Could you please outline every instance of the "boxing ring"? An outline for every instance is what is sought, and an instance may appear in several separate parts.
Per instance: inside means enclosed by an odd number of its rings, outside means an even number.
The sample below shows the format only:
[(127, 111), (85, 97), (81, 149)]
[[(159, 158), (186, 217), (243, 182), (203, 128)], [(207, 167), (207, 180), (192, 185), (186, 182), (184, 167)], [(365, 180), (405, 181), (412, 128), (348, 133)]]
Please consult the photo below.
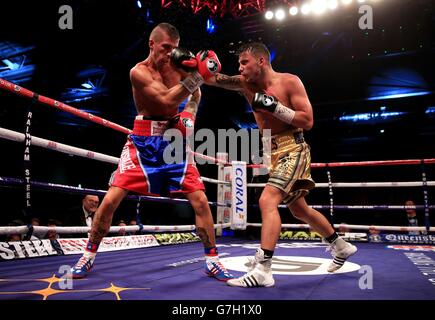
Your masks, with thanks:
[[(328, 183), (317, 183), (316, 187), (328, 190), (329, 205), (311, 205), (315, 209), (328, 211), (331, 221), (337, 211), (367, 210), (388, 211), (403, 210), (408, 207), (397, 205), (335, 205), (333, 193), (340, 188), (422, 188), (424, 204), (411, 207), (425, 212), (425, 227), (342, 224), (333, 224), (337, 230), (346, 229), (342, 236), (355, 243), (359, 250), (338, 272), (331, 274), (326, 269), (331, 260), (326, 244), (304, 224), (282, 224), (283, 230), (274, 255), (272, 267), (276, 284), (271, 288), (234, 288), (208, 277), (203, 272), (203, 249), (193, 225), (173, 226), (160, 226), (142, 225), (110, 228), (110, 232), (101, 245), (93, 269), (85, 279), (70, 279), (65, 276), (83, 250), (87, 239), (27, 240), (12, 242), (0, 242), (0, 300), (235, 300), (418, 300), (435, 300), (435, 228), (430, 226), (429, 215), (435, 206), (429, 204), (429, 189), (435, 185), (426, 174), (427, 167), (435, 164), (435, 159), (402, 160), (337, 163), (312, 163), (313, 168), (327, 170)], [(228, 163), (222, 155), (213, 161), (218, 165), (218, 178), (214, 179), (202, 177), (203, 181), (219, 185), (217, 201), (208, 203), (217, 208), (217, 245), (222, 262), (235, 277), (246, 273), (248, 259), (259, 245), (259, 241), (243, 238), (243, 229), (261, 227), (261, 223), (249, 222), (249, 213), (239, 221), (233, 216), (234, 198), (230, 195), (235, 183), (228, 172), (235, 163)], [(421, 166), (421, 177), (419, 181), (373, 182), (336, 182), (332, 180), (331, 168), (365, 166)], [(17, 132), (0, 127), (0, 137), (10, 140), (117, 165), (118, 158)], [(126, 134), (131, 133), (129, 129), (0, 79), (0, 89), (32, 99), (39, 104), (44, 104), (75, 115)], [(0, 177), (0, 186), (45, 190), (51, 192), (104, 195), (105, 191), (11, 177)], [(24, 225), (0, 227), (0, 236), (15, 233), (30, 235), (55, 231), (59, 234), (89, 232), (89, 227), (49, 227)], [(188, 200), (159, 197), (129, 195), (125, 201), (135, 201), (140, 206), (141, 202), (150, 201), (185, 205)], [(121, 231), (136, 233), (128, 236), (111, 237), (111, 233)], [(263, 188), (263, 183), (246, 183), (246, 188)], [(417, 236), (389, 233), (396, 232), (422, 232)], [(250, 210), (259, 210), (255, 203), (246, 207)], [(245, 168), (256, 169), (260, 166), (243, 164)], [(230, 236), (226, 236), (231, 230), (236, 232)]]
[[(434, 300), (434, 286), (413, 261), (418, 256), (410, 256), (411, 251), (403, 251), (391, 249), (384, 245), (367, 243), (357, 244), (359, 249), (358, 254), (353, 258), (348, 271), (335, 274), (314, 274), (310, 275), (284, 274), (274, 274), (276, 285), (272, 288), (234, 288), (205, 276), (203, 272), (202, 258), (202, 245), (197, 243), (129, 250), (98, 254), (92, 273), (86, 279), (74, 280), (73, 289), (59, 289), (59, 281), (64, 281), (55, 273), (61, 265), (73, 265), (77, 259), (77, 255), (39, 258), (1, 263), (0, 299), (41, 299), (71, 300), (75, 299), (106, 300), (270, 300), (428, 300)], [(290, 260), (289, 266), (295, 268), (296, 257), (308, 257), (321, 263), (330, 261), (330, 257), (325, 253), (325, 246), (320, 243), (280, 243), (275, 252), (273, 264), (279, 266)], [(228, 257), (239, 257), (251, 256), (258, 243), (225, 238), (218, 240), (221, 260), (229, 268)], [(364, 274), (357, 271), (364, 265), (370, 265), (374, 275), (372, 289), (361, 289), (359, 285)], [(435, 261), (435, 252), (425, 252), (419, 256), (425, 256), (426, 261)], [(231, 270), (234, 275), (242, 275), (242, 272)]]

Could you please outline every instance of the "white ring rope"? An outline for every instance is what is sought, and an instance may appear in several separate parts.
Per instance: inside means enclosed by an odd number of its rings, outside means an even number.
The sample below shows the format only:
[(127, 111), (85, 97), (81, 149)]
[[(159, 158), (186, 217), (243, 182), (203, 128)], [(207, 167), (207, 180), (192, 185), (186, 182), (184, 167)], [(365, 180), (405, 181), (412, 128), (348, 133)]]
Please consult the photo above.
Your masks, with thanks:
[[(426, 231), (426, 227), (419, 227), (397, 226), (389, 226), (367, 225), (359, 225), (337, 224), (333, 224), (334, 228), (339, 229), (340, 227), (343, 228), (358, 230), (375, 230), (379, 231), (383, 230), (388, 231), (406, 231), (404, 232), (413, 231)], [(281, 228), (309, 229), (312, 228), (307, 224), (282, 224)], [(247, 226), (257, 227), (261, 227), (263, 225), (260, 223), (247, 223)], [(435, 231), (435, 227), (430, 227), (429, 231)]]
[[(79, 148), (33, 136), (31, 138), (31, 144), (37, 146), (72, 155), (93, 159), (100, 161), (114, 164), (118, 164), (119, 158), (88, 150)], [(338, 188), (379, 187), (421, 187), (425, 184), (420, 181), (409, 181), (407, 182), (344, 182), (332, 183), (332, 187)], [(184, 226), (141, 226), (127, 226), (123, 227), (115, 226), (110, 228), (110, 233), (116, 233), (122, 230), (129, 232), (133, 232), (141, 230), (147, 232), (189, 231), (196, 229), (195, 225), (188, 225)], [(425, 231), (426, 227), (387, 226), (354, 225), (334, 224), (334, 228), (344, 227), (357, 230), (368, 230), (372, 229), (377, 230), (400, 231)], [(90, 232), (90, 227), (50, 227), (36, 226), (32, 228), (36, 234), (53, 230), (59, 233), (85, 233)], [(25, 134), (0, 127), (0, 137), (9, 140), (19, 142), (25, 142)], [(19, 226), (17, 227), (0, 227), (0, 235), (16, 233), (23, 234), (29, 231), (28, 226)], [(205, 177), (200, 177), (203, 181), (215, 184), (220, 184), (231, 185), (230, 181), (223, 181)], [(303, 224), (283, 224), (281, 228), (295, 228), (304, 229), (309, 228), (309, 225)], [(246, 187), (265, 187), (267, 183), (248, 183)], [(230, 222), (225, 224), (215, 224), (213, 228), (226, 228), (231, 226)], [(315, 187), (324, 188), (329, 187), (328, 183), (317, 183)], [(248, 223), (247, 226), (261, 227), (261, 223)], [(429, 181), (424, 185), (431, 186), (435, 186), (435, 181)], [(365, 207), (356, 205), (350, 209), (362, 209)], [(428, 231), (435, 231), (435, 227), (431, 227)], [(286, 205), (280, 205), (279, 208), (286, 208)], [(61, 185), (51, 184), (58, 187)], [(399, 208), (400, 206), (390, 206)]]
[[(93, 159), (100, 161), (114, 164), (118, 164), (119, 158), (88, 150), (71, 146), (37, 137), (33, 135), (31, 142), (33, 145), (72, 155)], [(418, 181), (412, 181), (410, 182), (344, 182), (332, 183), (332, 187), (338, 188), (359, 187), (422, 187), (424, 182)], [(0, 137), (13, 141), (24, 142), (25, 138), (25, 135), (21, 133), (6, 129), (0, 127)], [(223, 181), (205, 177), (200, 177), (203, 181), (214, 184), (219, 184), (230, 185), (230, 181)], [(248, 183), (246, 187), (265, 187), (267, 183)], [(317, 183), (315, 187), (322, 188), (327, 188), (329, 183)], [(429, 186), (435, 186), (435, 181), (428, 181), (426, 185)]]
[(201, 177), (202, 180), (206, 182), (213, 183), (211, 184), (216, 184), (231, 185), (231, 182), (227, 181), (222, 181), (215, 179), (205, 177)]
[[(118, 164), (119, 158), (88, 150), (71, 146), (57, 142), (48, 140), (34, 136), (31, 136), (31, 144), (37, 146), (45, 148), (72, 155), (93, 159), (100, 161), (109, 163)], [(0, 137), (8, 140), (20, 142), (24, 142), (25, 138), (25, 134), (2, 128), (0, 126)]]
[[(118, 164), (119, 158), (88, 150), (71, 146), (57, 142), (33, 136), (32, 135), (31, 140), (31, 144), (40, 147), (53, 150), (71, 155), (83, 157), (93, 159), (100, 161), (114, 164)], [(25, 138), (25, 134), (2, 128), (0, 126), (0, 137), (9, 140), (19, 142), (24, 142)], [(205, 177), (201, 177), (202, 180), (210, 183), (217, 184), (223, 184), (230, 185), (230, 182), (225, 181), (221, 181), (214, 179)]]
[[(163, 232), (186, 231), (192, 231), (196, 230), (196, 225), (160, 226), (143, 225), (142, 228), (137, 225), (134, 226), (111, 226), (108, 233), (117, 233), (120, 231), (131, 232), (135, 232), (139, 231), (144, 232)], [(365, 225), (334, 224), (333, 226), (337, 229), (344, 228), (356, 230), (396, 231), (401, 231), (405, 232), (414, 231), (426, 231), (425, 227), (392, 226)], [(45, 234), (49, 231), (55, 231), (60, 234), (90, 233), (91, 227), (59, 227), (33, 226), (33, 234)], [(0, 227), (0, 235), (17, 234), (26, 234), (29, 230), (28, 226), (15, 226)], [(307, 224), (282, 224), (281, 228), (308, 229), (312, 228)], [(229, 223), (225, 223), (223, 224), (214, 224), (214, 229), (221, 228), (228, 228), (232, 225)], [(247, 223), (247, 227), (261, 227), (262, 223)], [(431, 232), (435, 231), (435, 227), (430, 227), (429, 230)]]
[[(131, 232), (135, 232), (139, 231), (144, 232), (163, 232), (186, 231), (192, 231), (196, 230), (196, 225), (172, 225), (162, 226), (142, 225), (143, 226), (136, 225), (133, 226), (113, 226), (109, 228), (109, 233), (117, 233), (120, 231)], [(50, 231), (55, 231), (60, 234), (87, 233), (91, 231), (91, 227), (61, 227), (33, 226), (33, 234), (44, 234)], [(7, 227), (0, 227), (0, 235), (17, 234), (26, 234), (29, 230), (29, 226), (15, 226), (11, 227), (9, 226)], [(221, 228), (227, 228), (231, 226), (231, 223), (225, 223), (223, 224), (214, 224), (214, 229)]]

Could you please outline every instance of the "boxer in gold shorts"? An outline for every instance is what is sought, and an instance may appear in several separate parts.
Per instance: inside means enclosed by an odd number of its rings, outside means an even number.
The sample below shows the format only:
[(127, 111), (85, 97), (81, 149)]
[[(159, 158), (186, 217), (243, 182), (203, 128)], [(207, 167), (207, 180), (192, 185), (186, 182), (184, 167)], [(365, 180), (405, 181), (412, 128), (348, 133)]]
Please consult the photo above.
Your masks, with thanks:
[(302, 82), (297, 76), (287, 73), (282, 73), (274, 71), (270, 62), (270, 53), (266, 46), (261, 43), (255, 42), (242, 45), (238, 51), (240, 76), (229, 76), (218, 73), (206, 81), (207, 84), (237, 91), (244, 95), (251, 105), (259, 129), (263, 132), (267, 129), (271, 131), (271, 156), (270, 177), (260, 197), (259, 202), (262, 218), (261, 241), (261, 248), (258, 249), (247, 273), (241, 277), (227, 281), (227, 285), (242, 287), (270, 287), (275, 285), (271, 267), (273, 254), (281, 229), (281, 221), (278, 205), (283, 202), (295, 217), (309, 224), (311, 228), (319, 233), (329, 243), (333, 256), (333, 260), (327, 270), (332, 273), (342, 267), (346, 260), (356, 252), (357, 248), (338, 236), (331, 224), (322, 214), (307, 205), (305, 197), (315, 185), (310, 174), (310, 148), (305, 142), (303, 136), (303, 130), (310, 130), (313, 125), (313, 110)]
[(284, 204), (289, 205), (299, 198), (307, 195), (311, 189), (315, 188), (315, 184), (311, 177), (310, 168), (311, 161), (310, 148), (304, 139), (302, 130), (289, 130), (275, 135), (271, 137), (271, 158), (270, 177), (267, 184), (275, 187), (283, 191), (285, 195), (282, 201)]

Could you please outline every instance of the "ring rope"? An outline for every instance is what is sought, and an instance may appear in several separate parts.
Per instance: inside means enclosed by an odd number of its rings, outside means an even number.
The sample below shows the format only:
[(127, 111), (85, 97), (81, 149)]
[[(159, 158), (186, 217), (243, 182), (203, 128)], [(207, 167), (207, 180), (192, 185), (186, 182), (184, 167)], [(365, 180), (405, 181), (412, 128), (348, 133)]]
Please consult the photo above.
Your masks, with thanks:
[[(75, 147), (68, 145), (34, 136), (32, 136), (32, 145), (45, 148), (72, 155), (93, 159), (104, 162), (115, 164), (118, 164), (119, 158), (107, 155), (97, 152)], [(3, 128), (0, 127), (0, 137), (9, 140), (19, 142), (23, 142), (25, 138), (24, 134)]]
[[(40, 147), (53, 150), (71, 155), (83, 157), (100, 161), (114, 164), (118, 164), (119, 158), (111, 156), (97, 152), (75, 147), (57, 142), (40, 138), (32, 135), (32, 144)], [(3, 128), (0, 127), (0, 137), (9, 140), (19, 142), (23, 142), (25, 138), (24, 134)], [(210, 183), (219, 184), (223, 184), (230, 185), (230, 182), (224, 181), (220, 181), (215, 179), (204, 177), (200, 177), (205, 181)]]
[[(135, 225), (133, 226), (114, 226), (110, 227), (109, 232), (112, 233), (116, 233), (120, 231), (133, 232), (141, 231), (144, 232), (162, 232), (185, 231), (196, 231), (196, 225), (172, 225), (164, 226), (142, 225)], [(91, 227), (61, 227), (57, 226), (53, 227), (41, 226), (33, 226), (33, 234), (45, 233), (49, 231), (55, 231), (60, 234), (73, 233), (87, 233), (91, 231)], [(22, 234), (26, 234), (29, 230), (29, 226), (14, 226), (12, 227), (0, 227), (0, 235), (15, 234), (15, 233)], [(227, 228), (232, 225), (229, 223), (225, 223), (223, 224), (214, 224), (214, 229), (221, 228)]]
[[(107, 191), (57, 184), (32, 181), (33, 186), (41, 189), (84, 194), (104, 195)], [(368, 210), (372, 209), (381, 210), (404, 210), (408, 208), (425, 209), (424, 205), (407, 206), (401, 205), (334, 205), (334, 209), (341, 210)], [(132, 195), (128, 195), (126, 198), (130, 200), (141, 201), (149, 201), (167, 203), (188, 203), (188, 199), (175, 199), (167, 197), (144, 196)], [(25, 182), (21, 179), (6, 177), (0, 177), (0, 185), (21, 185)], [(222, 207), (229, 207), (232, 205), (222, 203), (209, 201), (210, 205)], [(331, 205), (311, 205), (309, 206), (315, 209), (329, 209)], [(435, 209), (435, 205), (430, 205), (429, 209)], [(279, 205), (279, 208), (288, 208), (284, 205)], [(258, 207), (258, 205), (251, 205), (251, 207)]]
[[(140, 231), (145, 232), (162, 232), (185, 231), (192, 231), (196, 230), (196, 225), (190, 225), (166, 226), (138, 225), (133, 226), (124, 226), (126, 227), (114, 226), (110, 227), (109, 233), (118, 233), (119, 231), (134, 232)], [(414, 231), (426, 231), (426, 227), (391, 226), (367, 225), (333, 224), (336, 229), (344, 228), (356, 230), (366, 230), (389, 231), (401, 231), (405, 232)], [(45, 233), (49, 231), (55, 231), (60, 234), (86, 233), (90, 232), (91, 227), (61, 227), (57, 226), (53, 227), (39, 226), (33, 226), (33, 234)], [(12, 227), (8, 226), (6, 227), (0, 227), (0, 235), (17, 234), (26, 234), (29, 230), (29, 226), (14, 226)], [(282, 224), (281, 228), (310, 229), (309, 224)], [(227, 228), (231, 226), (230, 222), (222, 224), (214, 224), (214, 228)], [(262, 223), (247, 223), (247, 227), (261, 227)], [(435, 231), (435, 227), (430, 227), (429, 230), (431, 232)]]
[(50, 106), (82, 118), (99, 124), (112, 129), (128, 134), (130, 134), (132, 131), (122, 126), (82, 110), (77, 109), (62, 102), (57, 101), (53, 99), (40, 95), (35, 98), (35, 93), (29, 90), (18, 85), (12, 83), (0, 78), (0, 89), (2, 89), (23, 97), (34, 99), (40, 104)]
[[(33, 187), (45, 190), (51, 190), (71, 193), (88, 194), (98, 195), (103, 196), (108, 191), (104, 190), (99, 190), (58, 184), (33, 181), (30, 183)], [(177, 199), (168, 197), (164, 197), (136, 195), (127, 195), (126, 199), (130, 200), (139, 201), (147, 201), (165, 203), (183, 203), (188, 204), (190, 200), (186, 199)], [(0, 177), (0, 185), (10, 186), (11, 185), (20, 186), (24, 184), (24, 180), (15, 178), (7, 177)], [(230, 204), (221, 203), (209, 201), (209, 205), (214, 206), (230, 207)]]
[[(381, 230), (390, 231), (406, 231), (404, 232), (413, 231), (426, 231), (426, 227), (419, 227), (397, 226), (390, 226), (368, 225), (359, 225), (337, 224), (333, 224), (334, 228), (339, 229), (340, 227), (344, 227), (349, 229), (360, 230), (374, 230), (383, 231)], [(310, 229), (311, 227), (307, 224), (282, 224), (282, 228)], [(247, 226), (257, 227), (261, 227), (262, 223), (247, 223)], [(435, 231), (435, 227), (430, 227), (429, 231)]]
[[(39, 95), (25, 88), (0, 78), (0, 88), (20, 96), (36, 100), (36, 102), (50, 106), (72, 114), (85, 119), (126, 134), (132, 134), (131, 130), (120, 125), (79, 109), (77, 109), (66, 104), (44, 96)], [(319, 163), (312, 163), (311, 168), (337, 167), (364, 166), (400, 165), (415, 165), (423, 163), (428, 164), (435, 164), (435, 158), (429, 159), (419, 159), (397, 160), (371, 161), (345, 162)], [(201, 154), (193, 153), (197, 156), (202, 157), (205, 159), (212, 160), (216, 163), (221, 164), (230, 165), (231, 163)], [(254, 168), (264, 167), (264, 165), (255, 164), (253, 165), (247, 165), (247, 167)]]
[[(88, 150), (71, 146), (57, 142), (48, 140), (34, 136), (32, 136), (32, 144), (41, 147), (72, 155), (93, 159), (108, 163), (117, 164), (119, 160), (119, 158)], [(435, 181), (414, 181), (410, 182), (357, 182), (355, 183), (341, 182), (329, 184), (330, 183), (317, 183), (315, 187), (322, 188), (330, 188), (331, 186), (336, 188), (359, 187), (412, 187), (435, 186)], [(11, 141), (22, 142), (25, 140), (25, 135), (21, 133), (6, 129), (0, 127), (0, 137)], [(230, 182), (204, 177), (200, 177), (205, 181), (210, 183), (219, 184), (230, 185)], [(247, 187), (265, 187), (267, 183), (247, 183)]]

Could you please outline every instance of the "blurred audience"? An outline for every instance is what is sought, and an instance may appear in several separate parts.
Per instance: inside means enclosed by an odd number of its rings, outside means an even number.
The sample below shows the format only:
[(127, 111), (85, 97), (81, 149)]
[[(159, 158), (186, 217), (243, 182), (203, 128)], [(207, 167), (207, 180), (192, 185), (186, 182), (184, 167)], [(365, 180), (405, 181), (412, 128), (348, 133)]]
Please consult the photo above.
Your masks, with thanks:
[(49, 228), (53, 228), (48, 230), (45, 236), (45, 238), (51, 240), (55, 240), (59, 238), (60, 237), (59, 235), (54, 228), (55, 227), (57, 226), (61, 226), (61, 224), (58, 220), (52, 219), (48, 219), (47, 225)]
[[(22, 235), (20, 234), (10, 234), (6, 236), (5, 241), (7, 242), (22, 241)], [(7, 224), (7, 226), (12, 227), (16, 227), (25, 225), (25, 223), (21, 220), (17, 220), (14, 220)]]
[[(125, 236), (126, 234), (125, 228), (122, 228), (118, 231), (117, 236)], [(124, 220), (120, 220), (117, 224), (117, 226), (121, 227), (125, 227), (127, 226)]]
[[(417, 213), (415, 206), (415, 202), (412, 200), (407, 200), (405, 203), (405, 210), (407, 215), (408, 225), (410, 227), (417, 227), (419, 226), (418, 222)], [(409, 231), (408, 234), (411, 235), (415, 235), (426, 234), (426, 232), (424, 231)]]

